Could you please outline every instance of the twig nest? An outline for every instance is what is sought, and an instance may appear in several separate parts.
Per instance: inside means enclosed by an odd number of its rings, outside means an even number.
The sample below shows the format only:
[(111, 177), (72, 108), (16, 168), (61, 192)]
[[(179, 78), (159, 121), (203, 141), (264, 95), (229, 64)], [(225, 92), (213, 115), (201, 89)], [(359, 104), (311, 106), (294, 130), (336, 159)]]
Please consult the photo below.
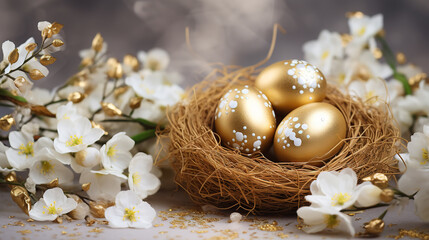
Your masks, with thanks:
[(168, 115), (170, 126), (166, 131), (164, 137), (170, 138), (169, 151), (169, 158), (176, 173), (176, 181), (189, 195), (194, 202), (201, 205), (210, 204), (222, 209), (244, 210), (255, 213), (282, 213), (294, 211), (300, 206), (305, 204), (304, 196), (310, 194), (310, 184), (318, 175), (322, 171), (338, 171), (349, 166), (355, 171), (360, 179), (376, 173), (382, 173), (389, 174), (398, 172), (397, 163), (393, 156), (398, 152), (399, 130), (393, 125), (392, 116), (386, 111), (368, 105), (359, 100), (343, 94), (334, 87), (328, 85), (327, 92), (324, 102), (330, 103), (339, 109), (344, 116), (347, 124), (347, 137), (342, 141), (343, 147), (334, 157), (323, 161), (323, 166), (317, 166), (303, 162), (275, 162), (271, 156), (262, 154), (258, 152), (249, 156), (241, 154), (238, 150), (225, 147), (221, 144), (220, 138), (214, 130), (214, 122), (216, 109), (221, 98), (231, 86), (237, 84), (253, 86), (255, 82), (255, 77), (260, 70), (252, 66), (245, 68), (225, 67), (217, 71), (206, 79), (189, 90), (185, 101), (168, 110)]

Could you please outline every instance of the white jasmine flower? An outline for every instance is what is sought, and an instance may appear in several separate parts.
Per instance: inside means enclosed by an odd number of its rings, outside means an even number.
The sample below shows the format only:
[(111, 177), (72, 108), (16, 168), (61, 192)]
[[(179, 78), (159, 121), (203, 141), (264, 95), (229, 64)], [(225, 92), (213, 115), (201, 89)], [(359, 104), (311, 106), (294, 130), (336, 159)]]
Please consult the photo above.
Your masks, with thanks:
[(159, 179), (153, 174), (151, 172), (153, 165), (153, 161), (152, 156), (146, 154), (139, 151), (132, 159), (129, 165), (129, 175), (128, 182), (130, 190), (134, 191), (141, 199), (147, 198), (146, 197), (155, 193), (159, 190), (161, 183)]
[(72, 168), (75, 172), (80, 173), (84, 171), (92, 168), (97, 165), (101, 163), (101, 156), (100, 152), (97, 148), (93, 147), (89, 147), (85, 149), (80, 151), (75, 154), (75, 158), (72, 160), (71, 165)]
[(39, 141), (34, 142), (33, 135), (23, 132), (15, 131), (9, 132), (9, 140), (11, 147), (6, 150), (6, 155), (10, 165), (17, 170), (23, 170), (30, 167), (34, 162), (35, 158), (35, 154), (40, 151), (42, 147)]
[(5, 152), (9, 149), (8, 147), (4, 146), (4, 145), (0, 140), (0, 172), (4, 172), (6, 173), (17, 170), (11, 166), (8, 160)]
[(128, 167), (132, 157), (130, 151), (134, 146), (135, 142), (128, 136), (123, 132), (119, 132), (112, 137), (106, 144), (102, 146), (100, 150), (101, 154), (101, 161), (105, 169), (114, 169), (123, 170)]
[(57, 187), (57, 188), (50, 189), (46, 190), (42, 197), (39, 201), (35, 203), (31, 210), (30, 209), (29, 215), (32, 219), (40, 221), (54, 221), (57, 217), (67, 213), (75, 209), (77, 205), (76, 201), (71, 198), (67, 198), (64, 194), (62, 189)]
[(170, 59), (168, 54), (165, 50), (158, 48), (154, 48), (147, 53), (143, 51), (141, 51), (137, 53), (137, 57), (143, 64), (145, 69), (149, 69), (152, 71), (161, 71), (166, 69), (169, 63)]
[(83, 172), (82, 173), (79, 180), (79, 184), (91, 183), (90, 189), (86, 192), (92, 200), (100, 200), (113, 201), (116, 195), (120, 192), (121, 188), (121, 179), (115, 176), (110, 174), (106, 175), (98, 173), (94, 173), (88, 170)]
[(125, 228), (129, 227), (136, 228), (151, 228), (153, 220), (156, 216), (155, 210), (147, 203), (143, 201), (132, 191), (122, 191), (117, 194), (115, 201), (115, 206), (107, 208), (105, 212), (105, 216), (108, 221), (110, 226), (114, 228)]
[[(65, 47), (65, 45), (59, 47), (51, 46), (50, 46), (46, 48), (41, 51), (42, 54), (50, 54), (59, 51), (63, 50)], [(45, 40), (45, 44), (46, 46), (50, 45), (53, 41), (55, 39), (63, 40), (60, 34), (53, 34), (52, 37)], [(51, 23), (47, 21), (41, 21), (39, 22), (38, 23), (38, 29), (41, 33), (47, 26), (51, 25)]]
[(412, 141), (408, 142), (407, 148), (409, 153), (410, 160), (413, 161), (417, 161), (421, 166), (425, 166), (429, 167), (429, 157), (428, 153), (429, 143), (429, 124), (428, 126), (424, 126), (423, 130), (424, 132), (422, 133), (418, 132), (412, 135), (410, 140)]
[(8, 58), (11, 52), (15, 50), (16, 48), (14, 43), (8, 40), (4, 42), (3, 42), (2, 46), (3, 58), (3, 63), (7, 64), (7, 66), (4, 71), (4, 73), (8, 73), (12, 70), (14, 70), (21, 66), (24, 62), (26, 58), (27, 54), (27, 51), (25, 50), (25, 46), (30, 43), (34, 43), (34, 39), (30, 38), (23, 44), (18, 47), (18, 52), (19, 56), (16, 62), (11, 64), (8, 60)]
[[(347, 59), (345, 63), (345, 67), (347, 71), (344, 82), (347, 84), (352, 80), (358, 78), (358, 79), (363, 77), (367, 79), (374, 78), (379, 78), (386, 79), (393, 74), (393, 70), (386, 64), (379, 62), (373, 55), (369, 50), (365, 50), (356, 57)], [(359, 76), (363, 74), (364, 72), (363, 76)]]
[(68, 102), (66, 105), (62, 105), (57, 108), (56, 113), (56, 119), (59, 121), (67, 119), (73, 119), (81, 117), (85, 117), (83, 115), (79, 113), (78, 108), (72, 102)]
[(405, 64), (407, 65), (403, 65), (397, 66), (397, 71), (404, 74), (407, 78), (411, 78), (423, 72), (421, 68), (412, 64)]
[(319, 35), (318, 39), (308, 42), (303, 45), (303, 50), (305, 55), (305, 59), (309, 62), (321, 69), (324, 74), (329, 75), (331, 74), (332, 62), (334, 58), (343, 58), (343, 52), (341, 36), (337, 33), (333, 32), (332, 33), (324, 29)]
[(83, 150), (88, 146), (99, 140), (104, 133), (104, 130), (97, 128), (92, 128), (90, 121), (87, 118), (81, 117), (73, 119), (66, 119), (59, 121), (57, 126), (58, 132), (58, 137), (54, 139), (54, 144), (55, 150), (61, 153), (77, 152)]
[(378, 78), (374, 78), (365, 82), (360, 80), (354, 81), (349, 85), (348, 89), (351, 95), (356, 96), (362, 99), (362, 100), (375, 106), (380, 106), (380, 103), (387, 101), (387, 89), (385, 84), (383, 80)]
[(311, 202), (313, 207), (317, 207), (332, 208), (338, 210), (346, 209), (354, 204), (358, 198), (363, 185), (357, 186), (357, 177), (355, 172), (351, 168), (347, 168), (339, 172), (332, 171), (328, 172), (322, 172), (318, 175), (317, 179), (312, 182), (310, 190), (311, 190), (312, 194), (305, 197), (307, 201)]
[(423, 132), (423, 129), (425, 125), (429, 125), (429, 118), (425, 116), (418, 116), (414, 123), (413, 133), (414, 132)]
[(426, 222), (429, 222), (429, 203), (428, 205), (429, 199), (429, 184), (425, 183), (427, 184), (421, 188), (418, 193), (414, 196), (415, 210), (416, 215), (420, 217), (420, 219)]
[(34, 163), (30, 168), (29, 174), (29, 178), (31, 178), (35, 184), (46, 184), (50, 182), (56, 178), (58, 178), (60, 184), (68, 184), (72, 183), (74, 177), (73, 172), (57, 159), (58, 154), (53, 154), (51, 150), (47, 148), (43, 148), (37, 155), (36, 159)]
[(348, 53), (353, 56), (357, 55), (362, 48), (368, 43), (372, 52), (375, 48), (376, 44), (374, 36), (383, 29), (383, 17), (380, 13), (372, 17), (367, 16), (357, 17), (353, 17), (349, 19), (348, 23), (353, 40), (348, 44), (347, 49)]
[(327, 228), (330, 229), (336, 229), (347, 233), (354, 237), (355, 232), (350, 217), (342, 213), (335, 209), (331, 208), (304, 207), (300, 207), (297, 211), (298, 216), (303, 219), (305, 225), (303, 229), (306, 233), (314, 233), (319, 232)]
[(404, 172), (400, 178), (398, 182), (398, 189), (406, 194), (411, 195), (415, 193), (421, 189), (422, 184), (429, 182), (429, 167), (420, 165), (419, 161), (411, 159), (409, 154), (400, 154), (400, 157), (396, 157), (399, 161), (398, 160), (399, 167), (401, 172)]

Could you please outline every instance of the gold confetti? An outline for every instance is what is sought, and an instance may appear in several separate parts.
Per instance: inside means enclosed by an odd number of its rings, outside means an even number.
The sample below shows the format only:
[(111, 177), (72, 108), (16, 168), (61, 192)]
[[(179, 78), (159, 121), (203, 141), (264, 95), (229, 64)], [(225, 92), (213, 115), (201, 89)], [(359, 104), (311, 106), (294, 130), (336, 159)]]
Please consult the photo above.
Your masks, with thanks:
[(15, 216), (11, 215), (10, 217), (9, 215), (9, 219), (15, 218)]
[(65, 231), (61, 231), (61, 232), (62, 235), (66, 235), (68, 233)]
[(86, 192), (90, 189), (91, 183), (89, 182), (90, 183), (86, 183), (82, 184), (82, 190)]
[(19, 230), (21, 231), (17, 231), (17, 233), (21, 233), (23, 235), (29, 234), (33, 232), (30, 230)]
[(101, 228), (96, 227), (88, 231), (91, 232), (98, 233), (102, 233), (103, 231), (103, 229)]
[(29, 222), (34, 222), (35, 220), (31, 218), (30, 218), (25, 221)]
[(56, 61), (56, 58), (50, 55), (44, 54), (46, 55), (43, 55), (40, 59), (40, 63), (45, 66), (52, 64)]
[(19, 58), (19, 53), (17, 48), (16, 48), (9, 54), (8, 58), (8, 62), (11, 64), (12, 64), (16, 63)]

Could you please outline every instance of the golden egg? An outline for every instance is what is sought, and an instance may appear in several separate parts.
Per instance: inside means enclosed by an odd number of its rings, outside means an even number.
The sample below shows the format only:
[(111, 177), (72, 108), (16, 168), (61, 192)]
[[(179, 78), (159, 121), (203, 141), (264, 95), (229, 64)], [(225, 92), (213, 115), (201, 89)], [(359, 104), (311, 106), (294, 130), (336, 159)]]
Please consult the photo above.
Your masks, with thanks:
[(294, 110), (287, 115), (282, 121), (277, 128), (274, 139), (274, 151), (278, 161), (306, 162), (311, 161), (311, 162), (325, 160), (334, 156), (342, 147), (342, 140), (346, 137), (347, 125), (344, 116), (337, 108), (330, 104), (326, 103), (310, 103)]
[(304, 61), (298, 60), (288, 60), (275, 63), (265, 68), (258, 76), (255, 83), (255, 86), (266, 94), (268, 98), (271, 102), (275, 110), (283, 114), (289, 112), (298, 107), (309, 103), (322, 101), (325, 97), (327, 84), (324, 76), (318, 68)]
[(223, 145), (240, 150), (242, 153), (249, 154), (259, 151), (264, 151), (270, 148), (276, 127), (275, 113), (269, 100), (261, 91), (253, 87), (246, 85), (245, 86), (235, 85), (220, 99), (215, 116), (215, 129), (221, 138)]

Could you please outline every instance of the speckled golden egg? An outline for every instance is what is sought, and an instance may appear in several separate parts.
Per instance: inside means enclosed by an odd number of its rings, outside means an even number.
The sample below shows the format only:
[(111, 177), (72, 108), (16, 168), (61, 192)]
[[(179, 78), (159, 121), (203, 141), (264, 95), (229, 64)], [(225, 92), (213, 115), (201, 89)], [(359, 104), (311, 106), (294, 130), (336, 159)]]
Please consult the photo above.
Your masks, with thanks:
[(239, 85), (235, 85), (220, 99), (215, 116), (215, 129), (221, 138), (223, 145), (240, 150), (243, 154), (251, 154), (258, 151), (265, 151), (271, 146), (276, 126), (275, 114), (271, 104), (267, 97), (259, 90), (253, 87), (247, 85), (243, 86)]
[(300, 107), (289, 113), (282, 121), (277, 128), (274, 139), (274, 151), (278, 161), (308, 162), (309, 161), (319, 161), (328, 159), (335, 155), (343, 147), (341, 141), (345, 138), (347, 130), (347, 125), (344, 116), (337, 108), (330, 104), (326, 103), (311, 103)]
[(255, 83), (256, 87), (265, 93), (276, 111), (283, 113), (289, 112), (298, 107), (309, 103), (322, 101), (325, 97), (327, 84), (324, 76), (318, 68), (304, 61), (298, 60), (288, 60), (275, 63), (265, 68), (258, 76)]

